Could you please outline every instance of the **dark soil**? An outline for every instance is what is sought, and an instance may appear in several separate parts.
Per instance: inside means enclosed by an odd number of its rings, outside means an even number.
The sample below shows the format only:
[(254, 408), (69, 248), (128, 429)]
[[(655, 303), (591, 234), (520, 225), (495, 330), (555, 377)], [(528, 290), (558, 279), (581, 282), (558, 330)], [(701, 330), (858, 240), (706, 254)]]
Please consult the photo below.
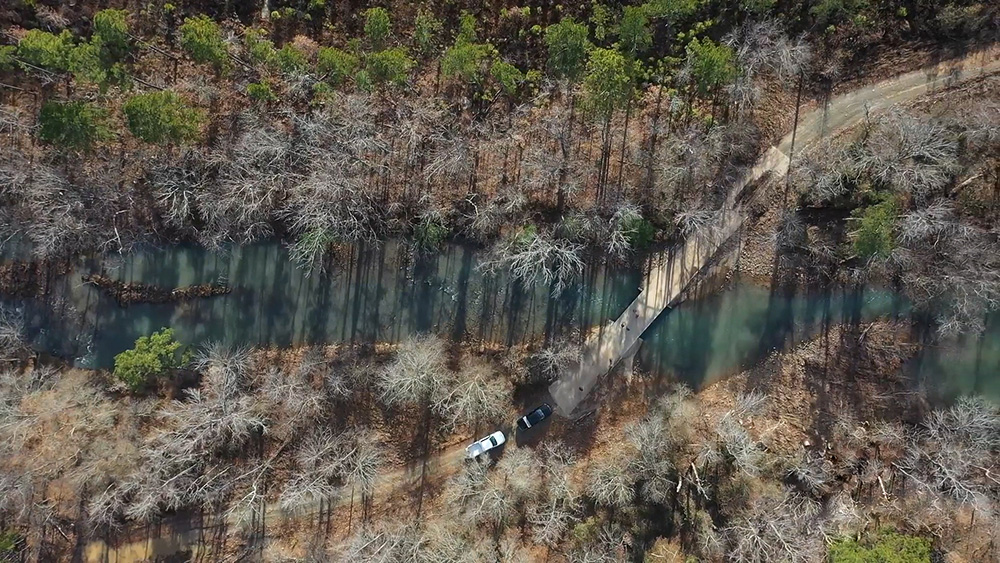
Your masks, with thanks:
[(106, 277), (99, 274), (90, 274), (82, 276), (82, 280), (97, 287), (102, 291), (116, 300), (122, 308), (134, 304), (151, 304), (174, 303), (200, 298), (206, 298), (229, 294), (232, 290), (227, 286), (216, 284), (203, 284), (172, 289), (163, 288), (148, 284), (124, 282)]

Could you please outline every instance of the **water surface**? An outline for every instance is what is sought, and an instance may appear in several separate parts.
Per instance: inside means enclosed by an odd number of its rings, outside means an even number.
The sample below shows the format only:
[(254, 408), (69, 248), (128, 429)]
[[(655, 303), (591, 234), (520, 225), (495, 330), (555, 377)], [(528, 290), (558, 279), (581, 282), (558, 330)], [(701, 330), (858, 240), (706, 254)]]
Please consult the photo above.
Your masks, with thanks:
[[(36, 348), (74, 360), (81, 367), (111, 367), (115, 354), (131, 347), (137, 338), (169, 325), (181, 341), (194, 346), (216, 341), (249, 346), (349, 342), (397, 341), (414, 333), (433, 332), (453, 339), (480, 339), (505, 344), (558, 338), (581, 333), (614, 317), (637, 295), (642, 272), (637, 268), (590, 267), (575, 284), (556, 296), (548, 286), (522, 287), (504, 275), (486, 275), (478, 268), (481, 250), (453, 244), (434, 256), (417, 256), (399, 242), (358, 248), (323, 272), (310, 273), (294, 265), (282, 244), (271, 242), (218, 251), (182, 246), (82, 261), (72, 274), (58, 281), (50, 298), (8, 303), (22, 311)], [(736, 281), (711, 294), (689, 300), (663, 315), (645, 332), (638, 357), (639, 366), (659, 377), (680, 379), (697, 388), (755, 364), (772, 352), (814, 337), (836, 324), (869, 322), (877, 318), (912, 320), (909, 301), (890, 290), (875, 288), (837, 288), (818, 291), (778, 292)], [(977, 392), (1000, 398), (1000, 315), (989, 315), (985, 333), (944, 341), (924, 336), (927, 347), (906, 369), (944, 395)], [(233, 289), (229, 295), (177, 304), (135, 305), (125, 308), (79, 279), (83, 273), (98, 272), (121, 280), (170, 287), (223, 282)]]

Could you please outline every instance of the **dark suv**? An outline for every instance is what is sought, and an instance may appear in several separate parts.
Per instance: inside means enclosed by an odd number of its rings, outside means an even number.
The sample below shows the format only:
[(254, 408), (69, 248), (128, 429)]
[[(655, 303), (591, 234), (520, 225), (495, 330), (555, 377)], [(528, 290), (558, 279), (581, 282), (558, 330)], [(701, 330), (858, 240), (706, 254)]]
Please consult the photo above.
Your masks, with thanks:
[(553, 411), (549, 404), (544, 403), (524, 416), (521, 417), (517, 422), (518, 427), (522, 430), (526, 430), (535, 426), (550, 416)]

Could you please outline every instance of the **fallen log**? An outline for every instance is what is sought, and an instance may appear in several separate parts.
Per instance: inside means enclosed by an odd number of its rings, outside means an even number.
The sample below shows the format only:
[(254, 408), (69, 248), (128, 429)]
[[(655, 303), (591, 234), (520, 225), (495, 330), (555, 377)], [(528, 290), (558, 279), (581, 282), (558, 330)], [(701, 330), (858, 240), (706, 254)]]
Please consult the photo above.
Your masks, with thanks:
[(121, 281), (98, 274), (88, 274), (81, 277), (84, 282), (95, 286), (103, 292), (116, 300), (121, 307), (126, 307), (132, 304), (155, 304), (174, 303), (202, 298), (208, 298), (228, 294), (232, 291), (230, 287), (219, 284), (202, 284), (171, 289), (164, 288), (149, 284)]

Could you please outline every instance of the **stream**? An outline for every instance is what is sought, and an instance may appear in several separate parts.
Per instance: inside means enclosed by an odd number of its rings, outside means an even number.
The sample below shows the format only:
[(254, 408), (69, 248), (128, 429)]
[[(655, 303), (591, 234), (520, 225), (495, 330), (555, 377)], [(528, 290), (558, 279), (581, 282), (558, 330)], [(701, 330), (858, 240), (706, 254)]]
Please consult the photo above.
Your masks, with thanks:
[[(356, 249), (325, 272), (297, 268), (285, 247), (275, 241), (211, 252), (191, 245), (79, 260), (73, 272), (56, 281), (48, 298), (4, 302), (23, 316), (30, 340), (38, 350), (69, 359), (80, 368), (112, 367), (115, 354), (131, 347), (137, 338), (169, 325), (179, 340), (194, 346), (217, 340), (234, 345), (289, 345), (343, 342), (397, 341), (418, 332), (433, 332), (455, 339), (485, 340), (509, 345), (538, 339), (553, 340), (586, 330), (616, 316), (637, 295), (642, 275), (640, 268), (589, 267), (574, 285), (554, 297), (548, 286), (522, 288), (502, 274), (487, 276), (477, 268), (481, 251), (452, 243), (433, 256), (414, 256), (405, 245), (395, 242)], [(883, 288), (831, 289), (794, 294), (779, 292), (736, 280), (718, 290), (683, 303), (659, 317), (646, 332), (637, 359), (640, 368), (658, 377), (676, 378), (697, 388), (757, 363), (771, 353), (820, 334), (827, 327), (844, 322), (865, 323), (877, 318), (911, 319), (911, 308), (906, 298)], [(986, 332), (928, 345), (909, 365), (910, 373), (947, 397), (976, 391), (1000, 399), (1000, 315), (988, 315)], [(80, 280), (86, 273), (99, 273), (127, 282), (140, 282), (167, 288), (220, 282), (233, 288), (229, 295), (170, 304), (118, 306), (114, 299)]]

